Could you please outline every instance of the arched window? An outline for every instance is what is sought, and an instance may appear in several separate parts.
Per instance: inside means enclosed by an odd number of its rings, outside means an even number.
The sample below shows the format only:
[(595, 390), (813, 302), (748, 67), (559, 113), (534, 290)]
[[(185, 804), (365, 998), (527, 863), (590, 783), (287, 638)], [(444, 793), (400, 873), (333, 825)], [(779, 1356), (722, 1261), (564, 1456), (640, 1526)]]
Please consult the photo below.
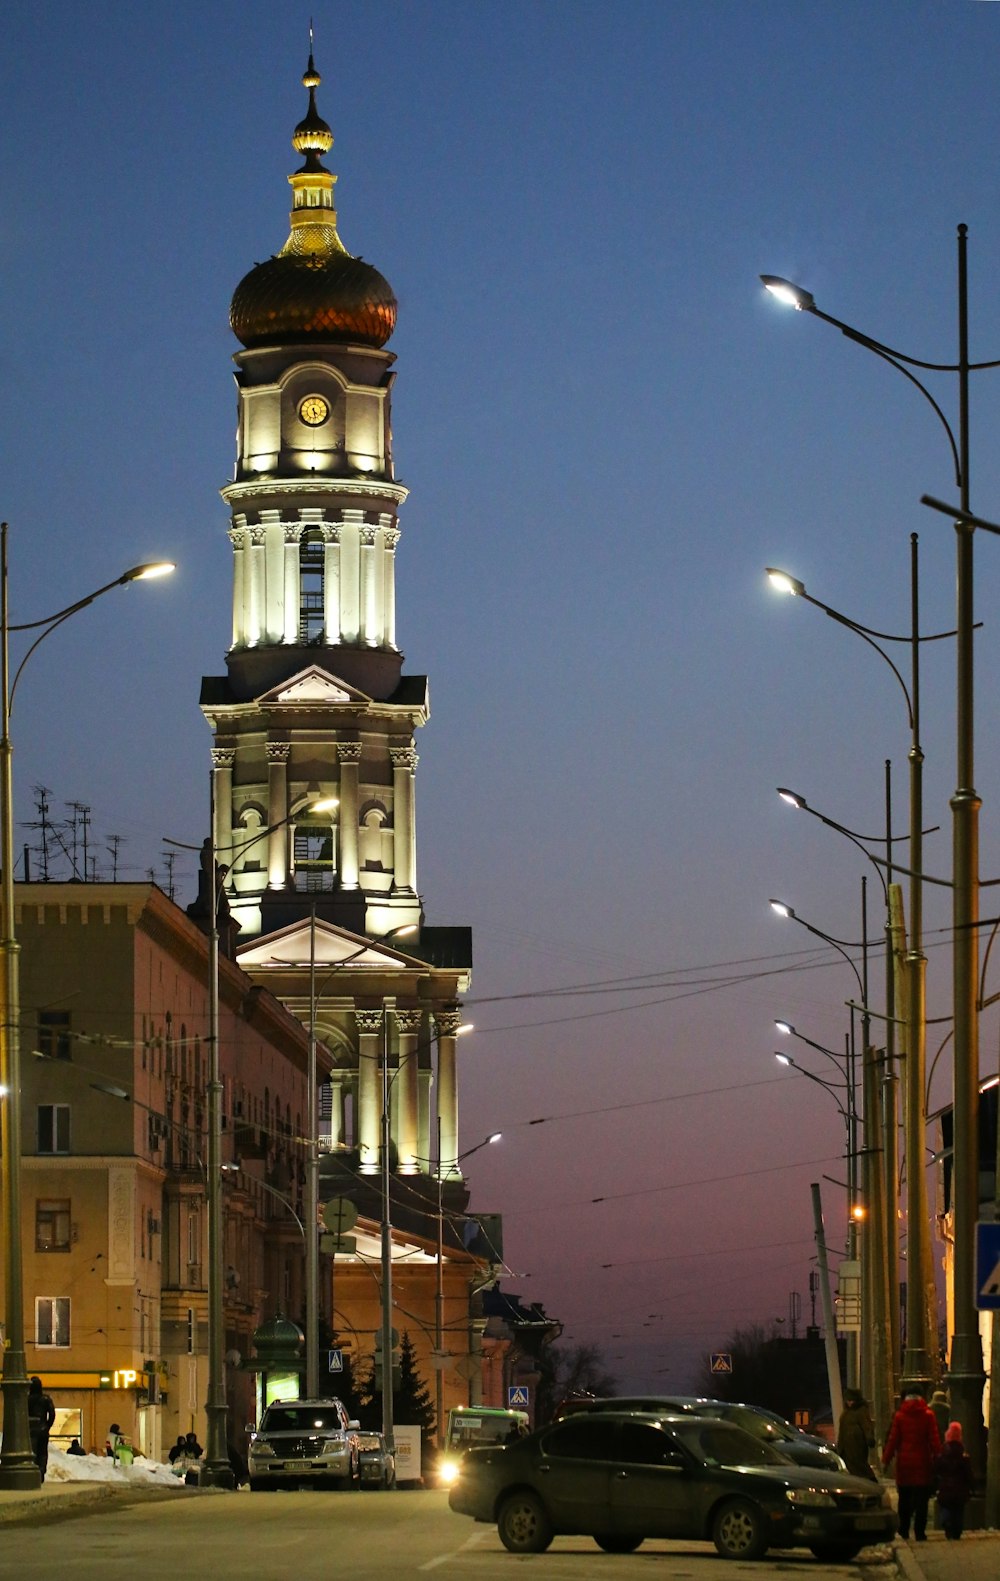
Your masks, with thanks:
[(292, 843), (292, 861), (294, 885), (297, 890), (308, 892), (329, 890), (334, 887), (337, 867), (336, 858), (336, 830), (330, 820), (321, 816), (311, 817), (307, 814), (294, 825)]

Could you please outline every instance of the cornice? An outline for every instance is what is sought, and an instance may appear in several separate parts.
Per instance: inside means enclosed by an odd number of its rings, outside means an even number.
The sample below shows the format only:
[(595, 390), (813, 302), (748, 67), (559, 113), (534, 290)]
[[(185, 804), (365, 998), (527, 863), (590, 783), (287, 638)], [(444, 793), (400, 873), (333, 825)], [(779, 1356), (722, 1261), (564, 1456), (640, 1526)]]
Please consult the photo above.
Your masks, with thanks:
[(277, 496), (300, 497), (358, 496), (374, 499), (391, 499), (399, 505), (405, 501), (409, 492), (407, 488), (389, 481), (363, 478), (341, 479), (327, 477), (291, 480), (273, 476), (231, 483), (220, 490), (221, 497), (231, 506), (242, 502)]

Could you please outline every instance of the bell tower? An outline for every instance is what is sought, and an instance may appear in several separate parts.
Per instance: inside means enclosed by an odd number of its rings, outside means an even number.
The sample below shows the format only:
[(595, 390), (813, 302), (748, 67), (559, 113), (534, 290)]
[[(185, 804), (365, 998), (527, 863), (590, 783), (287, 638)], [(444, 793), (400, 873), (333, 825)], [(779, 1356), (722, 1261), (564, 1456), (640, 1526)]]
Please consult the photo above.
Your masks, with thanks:
[[(221, 491), (230, 511), (233, 558), (232, 638), (224, 676), (204, 678), (200, 705), (214, 733), (215, 837), (218, 860), (228, 867), (229, 902), (244, 941), (310, 914), (372, 938), (422, 923), (416, 871), (414, 732), (429, 715), (426, 678), (404, 675), (396, 638), (395, 566), (405, 488), (395, 480), (390, 410), (395, 356), (385, 348), (396, 323), (396, 297), (379, 271), (346, 250), (338, 234), (334, 176), (324, 164), (334, 139), (315, 102), (320, 80), (311, 52), (303, 81), (309, 105), (291, 140), (303, 162), (291, 176), (290, 233), (280, 252), (252, 268), (235, 289), (229, 321), (243, 349), (236, 353), (237, 451), (233, 481)], [(307, 809), (319, 799), (337, 798), (336, 811), (318, 816)]]

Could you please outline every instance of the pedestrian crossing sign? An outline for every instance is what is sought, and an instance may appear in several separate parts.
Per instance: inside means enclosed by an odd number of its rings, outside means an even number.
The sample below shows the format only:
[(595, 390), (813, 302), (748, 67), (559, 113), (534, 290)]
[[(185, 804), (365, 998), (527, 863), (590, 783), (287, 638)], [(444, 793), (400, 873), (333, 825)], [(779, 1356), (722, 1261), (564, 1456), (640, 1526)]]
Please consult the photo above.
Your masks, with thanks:
[(976, 1268), (975, 1285), (977, 1310), (1000, 1311), (1000, 1222), (980, 1221), (976, 1227)]
[(723, 1374), (732, 1374), (733, 1370), (732, 1353), (712, 1353), (710, 1357), (710, 1367), (712, 1375)]
[(527, 1385), (508, 1386), (508, 1408), (513, 1409), (527, 1409), (529, 1404), (529, 1390)]

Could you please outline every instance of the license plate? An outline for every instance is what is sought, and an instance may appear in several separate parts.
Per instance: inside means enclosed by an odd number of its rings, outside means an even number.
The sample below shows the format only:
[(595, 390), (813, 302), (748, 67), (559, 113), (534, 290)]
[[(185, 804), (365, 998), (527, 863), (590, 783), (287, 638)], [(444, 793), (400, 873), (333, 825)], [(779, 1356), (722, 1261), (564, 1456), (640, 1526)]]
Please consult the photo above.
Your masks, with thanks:
[(865, 1531), (882, 1529), (885, 1523), (882, 1515), (876, 1514), (858, 1515), (854, 1521), (854, 1526), (856, 1530), (865, 1530)]
[(295, 1472), (304, 1472), (311, 1469), (311, 1462), (304, 1460), (291, 1460), (285, 1462), (285, 1470)]

